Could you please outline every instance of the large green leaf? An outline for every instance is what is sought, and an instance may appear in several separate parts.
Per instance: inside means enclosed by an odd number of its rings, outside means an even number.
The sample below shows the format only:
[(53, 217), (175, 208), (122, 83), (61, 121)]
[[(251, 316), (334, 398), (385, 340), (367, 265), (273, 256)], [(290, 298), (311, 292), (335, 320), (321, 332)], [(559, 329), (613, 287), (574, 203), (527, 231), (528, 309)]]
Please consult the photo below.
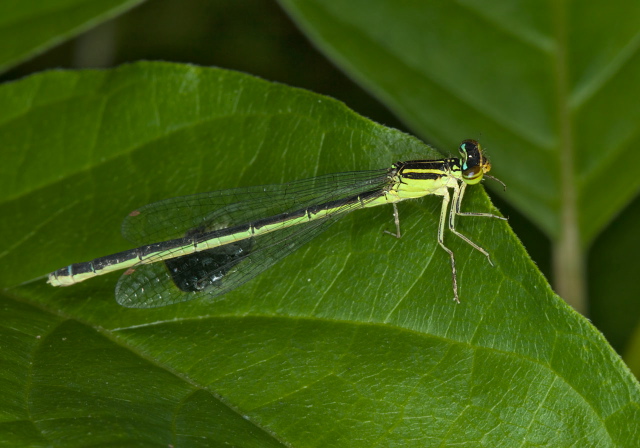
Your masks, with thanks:
[[(460, 219), (460, 229), (490, 251), (496, 267), (490, 267), (482, 255), (448, 233), (446, 242), (458, 255), (462, 305), (451, 302), (449, 258), (434, 242), (440, 203), (434, 196), (399, 206), (405, 237), (398, 241), (381, 232), (393, 226), (390, 207), (356, 212), (258, 278), (214, 303), (189, 302), (159, 309), (139, 310), (118, 307), (112, 295), (117, 276), (109, 275), (68, 288), (53, 289), (41, 279), (13, 286), (67, 264), (129, 247), (118, 234), (119, 219), (135, 207), (160, 198), (220, 188), (283, 181), (335, 171), (383, 167), (402, 157), (432, 157), (437, 154), (414, 138), (370, 122), (331, 99), (228, 71), (146, 62), (111, 71), (49, 72), (0, 87), (0, 140), (5, 148), (0, 169), (0, 281), (7, 287), (0, 298), (0, 376), (1, 442), (8, 446), (216, 446), (438, 446), (458, 444), (480, 446), (638, 446), (640, 386), (593, 326), (553, 294), (505, 222), (479, 218)], [(465, 210), (492, 210), (481, 187), (474, 187), (465, 199)]]
[(119, 14), (144, 0), (33, 0), (0, 1), (0, 43), (0, 72), (71, 37)]

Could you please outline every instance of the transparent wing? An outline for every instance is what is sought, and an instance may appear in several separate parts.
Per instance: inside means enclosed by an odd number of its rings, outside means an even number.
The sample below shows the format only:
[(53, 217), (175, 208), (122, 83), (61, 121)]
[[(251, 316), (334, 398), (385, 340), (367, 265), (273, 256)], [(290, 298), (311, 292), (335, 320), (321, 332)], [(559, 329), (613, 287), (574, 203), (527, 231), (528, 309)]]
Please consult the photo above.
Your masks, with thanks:
[[(348, 202), (326, 218), (288, 227), (272, 232), (193, 254), (163, 261), (159, 259), (151, 264), (137, 265), (122, 276), (116, 288), (116, 299), (122, 306), (142, 308), (158, 307), (204, 297), (211, 299), (231, 291), (259, 274), (318, 235), (343, 215), (364, 206), (368, 200)], [(360, 195), (364, 193), (383, 189), (389, 183), (388, 170), (371, 171), (335, 174), (286, 184), (220, 191), (167, 200), (146, 206), (129, 216), (123, 225), (123, 234), (137, 242), (144, 243), (202, 233), (220, 228), (249, 223), (266, 217), (307, 208)]]
[(123, 220), (122, 233), (126, 238), (138, 245), (149, 244), (183, 237), (189, 233), (202, 232), (248, 223), (263, 218), (339, 199), (384, 186), (388, 181), (388, 169), (331, 174), (311, 179), (306, 179), (284, 184), (269, 185), (216, 191), (181, 197), (168, 199), (144, 206), (134, 211)]
[(261, 273), (320, 234), (345, 213), (298, 226), (289, 227), (279, 231), (240, 241), (213, 249), (170, 260), (137, 266), (133, 271), (123, 275), (116, 286), (116, 300), (123, 306), (137, 308), (148, 308), (159, 307), (186, 301), (205, 298), (210, 300), (226, 293), (240, 286)]

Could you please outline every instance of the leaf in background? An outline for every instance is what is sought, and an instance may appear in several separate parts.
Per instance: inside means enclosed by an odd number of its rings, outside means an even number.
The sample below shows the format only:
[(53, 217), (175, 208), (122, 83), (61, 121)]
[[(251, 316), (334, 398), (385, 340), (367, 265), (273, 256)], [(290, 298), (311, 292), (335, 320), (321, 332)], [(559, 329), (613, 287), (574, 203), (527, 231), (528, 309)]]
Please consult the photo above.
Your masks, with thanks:
[(535, 1), (505, 2), (468, 0), (423, 2), (312, 0), (280, 0), (321, 48), (422, 134), (444, 147), (475, 129), (490, 150), (497, 175), (508, 184), (507, 197), (554, 239), (558, 238), (563, 227), (561, 207), (576, 207), (581, 241), (586, 246), (638, 191), (640, 177), (633, 175), (640, 156), (634, 149), (640, 140), (640, 104), (635, 100), (640, 92), (640, 60), (638, 56), (640, 4), (623, 0), (608, 2), (551, 2), (543, 5)]
[(640, 377), (640, 324), (635, 330), (628, 345), (628, 347), (624, 357), (627, 364), (636, 377)]
[[(118, 275), (105, 276), (68, 288), (52, 288), (40, 280), (5, 290), (0, 299), (0, 389), (3, 440), (12, 445), (138, 445), (211, 446), (214, 442), (245, 446), (434, 446), (471, 443), (505, 447), (525, 443), (553, 446), (637, 446), (640, 387), (599, 333), (553, 293), (504, 222), (470, 218), (460, 220), (460, 229), (490, 251), (496, 267), (489, 267), (481, 254), (447, 234), (447, 242), (458, 255), (462, 305), (452, 304), (448, 259), (435, 240), (440, 201), (432, 197), (400, 204), (404, 238), (398, 241), (381, 233), (394, 224), (389, 207), (356, 212), (266, 273), (214, 303), (193, 302), (152, 310), (125, 309), (116, 304), (112, 293)], [(63, 265), (127, 248), (118, 233), (120, 218), (136, 207), (160, 198), (219, 188), (280, 182), (336, 171), (382, 167), (400, 158), (437, 155), (416, 139), (364, 119), (332, 99), (232, 72), (181, 65), (141, 63), (110, 71), (50, 72), (0, 87), (0, 138), (6, 150), (0, 173), (1, 284), (14, 285)], [(480, 186), (465, 198), (464, 210), (492, 210)]]
[(0, 48), (0, 73), (16, 64), (70, 38), (139, 4), (144, 0), (22, 0), (0, 2), (0, 42), (4, 43)]

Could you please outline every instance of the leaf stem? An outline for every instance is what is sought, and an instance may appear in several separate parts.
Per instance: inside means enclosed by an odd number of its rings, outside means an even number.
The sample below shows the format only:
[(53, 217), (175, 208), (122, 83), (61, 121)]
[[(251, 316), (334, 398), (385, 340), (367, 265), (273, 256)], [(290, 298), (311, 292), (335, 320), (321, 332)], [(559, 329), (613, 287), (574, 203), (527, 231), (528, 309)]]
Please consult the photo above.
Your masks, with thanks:
[(563, 207), (562, 214), (562, 233), (558, 241), (554, 242), (553, 253), (553, 266), (556, 292), (569, 304), (575, 309), (582, 314), (586, 314), (587, 310), (584, 254), (581, 247), (577, 228), (577, 224), (574, 217), (570, 216), (575, 207)]
[(569, 77), (567, 59), (567, 5), (565, 1), (553, 2), (557, 43), (555, 55), (556, 59), (556, 91), (560, 153), (561, 184), (560, 233), (558, 239), (554, 244), (553, 263), (556, 290), (559, 295), (580, 313), (585, 314), (586, 310), (586, 290), (584, 254), (580, 239), (578, 218), (574, 145), (571, 123), (571, 114), (569, 98)]

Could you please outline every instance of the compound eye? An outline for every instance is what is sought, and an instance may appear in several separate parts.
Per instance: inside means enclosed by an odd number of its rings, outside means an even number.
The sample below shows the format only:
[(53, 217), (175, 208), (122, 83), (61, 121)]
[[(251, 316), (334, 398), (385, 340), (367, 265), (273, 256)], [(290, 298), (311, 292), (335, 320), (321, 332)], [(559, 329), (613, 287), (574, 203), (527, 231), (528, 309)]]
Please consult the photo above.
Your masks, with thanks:
[(459, 148), (459, 151), (463, 158), (468, 158), (469, 154), (473, 154), (479, 151), (479, 143), (476, 141), (471, 139), (467, 139), (462, 142)]

